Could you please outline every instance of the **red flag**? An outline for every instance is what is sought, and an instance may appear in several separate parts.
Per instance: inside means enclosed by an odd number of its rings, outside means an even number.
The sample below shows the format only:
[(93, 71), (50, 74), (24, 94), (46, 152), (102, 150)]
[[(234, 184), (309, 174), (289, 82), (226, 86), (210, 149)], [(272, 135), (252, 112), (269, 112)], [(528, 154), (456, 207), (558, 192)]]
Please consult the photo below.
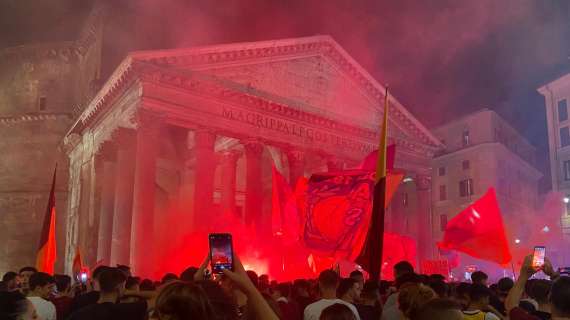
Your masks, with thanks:
[(74, 259), (73, 258), (72, 271), (73, 275), (77, 276), (79, 274), (84, 270), (84, 268), (81, 256), (79, 247), (76, 248), (76, 253)]
[[(378, 148), (366, 156), (365, 158), (359, 166), (360, 170), (371, 171), (375, 171), (377, 166), (378, 158)], [(395, 162), (396, 146), (395, 144), (392, 144), (387, 147), (386, 154), (386, 168), (387, 172), (393, 171)]]
[(439, 248), (444, 249), (450, 249), (462, 252), (479, 259), (495, 262), (502, 265), (508, 264), (512, 259), (500, 211), (494, 189), (490, 188), (485, 195), (448, 222), (443, 241), (438, 244)]
[(52, 184), (47, 207), (45, 215), (37, 253), (36, 264), (38, 271), (44, 272), (50, 274), (54, 274), (54, 266), (56, 259), (56, 249), (55, 226), (56, 221), (55, 194), (56, 175), (57, 165), (53, 177)]
[(296, 241), (299, 239), (300, 222), (299, 211), (297, 207), (297, 199), (295, 194), (288, 183), (280, 172), (272, 165), (272, 222), (273, 234), (280, 237), (287, 242)]

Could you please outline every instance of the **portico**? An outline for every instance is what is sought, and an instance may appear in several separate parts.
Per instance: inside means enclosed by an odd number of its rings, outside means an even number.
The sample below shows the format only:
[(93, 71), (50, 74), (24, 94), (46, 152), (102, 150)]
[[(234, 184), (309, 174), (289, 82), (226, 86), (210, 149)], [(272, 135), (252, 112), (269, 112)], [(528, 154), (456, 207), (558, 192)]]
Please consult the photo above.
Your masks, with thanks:
[[(294, 184), (299, 177), (320, 170), (336, 170), (356, 165), (377, 146), (384, 89), (329, 36), (303, 38), (183, 49), (135, 52), (128, 55), (84, 111), (65, 138), (70, 161), (70, 169), (66, 263), (68, 272), (77, 246), (85, 253), (87, 263), (130, 264), (137, 275), (152, 276), (147, 260), (158, 254), (152, 244), (157, 232), (171, 227), (161, 225), (161, 211), (175, 204), (182, 208), (186, 219), (170, 230), (198, 230), (216, 223), (212, 216), (227, 212), (237, 216), (260, 233), (271, 232), (270, 193), (266, 192), (271, 176), (267, 169), (273, 164)], [(431, 240), (429, 161), (441, 144), (394, 97), (390, 97), (389, 140), (397, 145), (396, 167), (403, 169), (418, 184), (401, 189), (395, 199), (412, 198), (416, 208), (405, 212), (401, 204), (392, 206), (389, 227), (416, 237), (422, 257), (429, 257)]]

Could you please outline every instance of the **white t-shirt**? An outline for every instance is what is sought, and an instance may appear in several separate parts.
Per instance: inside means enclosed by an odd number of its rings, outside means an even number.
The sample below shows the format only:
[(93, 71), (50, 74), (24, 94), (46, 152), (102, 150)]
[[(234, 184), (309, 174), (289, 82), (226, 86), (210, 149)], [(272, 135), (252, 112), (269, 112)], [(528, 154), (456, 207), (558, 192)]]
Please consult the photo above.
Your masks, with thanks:
[(401, 311), (399, 310), (397, 301), (398, 299), (398, 293), (394, 293), (389, 296), (385, 304), (384, 305), (382, 314), (381, 319), (384, 320), (402, 320), (405, 318), (404, 317)]
[[(499, 320), (501, 319), (494, 314), (490, 312), (486, 312), (488, 313), (485, 313), (485, 320)], [(464, 314), (468, 316), (473, 316), (477, 314), (483, 312), (479, 310), (474, 310), (472, 311), (463, 311)]]
[(340, 299), (322, 299), (318, 301), (307, 306), (304, 311), (304, 320), (319, 320), (321, 314), (324, 309), (334, 304), (339, 303), (348, 306), (354, 314), (356, 319), (360, 320), (358, 312), (355, 306), (351, 304)]
[(27, 297), (28, 300), (33, 304), (38, 316), (40, 320), (56, 320), (56, 310), (55, 305), (51, 302), (44, 299), (40, 297)]

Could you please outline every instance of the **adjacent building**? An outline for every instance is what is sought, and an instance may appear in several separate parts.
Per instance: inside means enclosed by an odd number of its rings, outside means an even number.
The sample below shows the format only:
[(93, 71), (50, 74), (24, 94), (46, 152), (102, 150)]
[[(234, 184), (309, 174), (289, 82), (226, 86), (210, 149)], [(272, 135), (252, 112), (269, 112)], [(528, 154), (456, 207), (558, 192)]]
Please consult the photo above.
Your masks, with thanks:
[(433, 239), (442, 239), (444, 229), (448, 221), (485, 193), (491, 187), (495, 188), (504, 219), (507, 225), (509, 239), (513, 247), (530, 240), (532, 224), (526, 221), (534, 216), (538, 200), (538, 182), (542, 175), (535, 167), (535, 148), (512, 127), (493, 110), (483, 109), (436, 128), (433, 132), (447, 147), (435, 156), (432, 163)]
[[(570, 74), (567, 74), (539, 88), (538, 91), (545, 97), (545, 103), (548, 133), (549, 147), (550, 172), (552, 185), (552, 190), (560, 193), (561, 200), (568, 206), (570, 194), (570, 123), (568, 105), (568, 99), (570, 99)], [(563, 237), (567, 240), (570, 239), (570, 217), (568, 207), (561, 212), (561, 224)]]

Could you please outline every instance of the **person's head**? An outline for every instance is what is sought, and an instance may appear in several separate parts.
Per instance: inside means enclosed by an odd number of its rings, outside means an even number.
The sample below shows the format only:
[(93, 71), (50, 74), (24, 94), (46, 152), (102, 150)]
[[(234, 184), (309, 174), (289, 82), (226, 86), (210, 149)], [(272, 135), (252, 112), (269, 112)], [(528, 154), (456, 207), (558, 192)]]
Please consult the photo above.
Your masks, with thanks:
[(553, 282), (550, 292), (550, 299), (552, 315), (554, 317), (570, 317), (570, 277), (564, 276)]
[(109, 268), (100, 274), (98, 278), (100, 289), (101, 295), (121, 297), (124, 293), (127, 276), (124, 272), (116, 268)]
[(368, 305), (374, 305), (379, 302), (380, 298), (380, 291), (378, 282), (370, 280), (364, 283), (363, 289), (361, 293), (361, 297), (363, 304)]
[(336, 291), (339, 285), (339, 277), (337, 273), (334, 271), (329, 269), (323, 271), (319, 274), (318, 281), (319, 289), (321, 293), (328, 292), (332, 292), (336, 293)]
[(460, 320), (464, 319), (461, 307), (458, 303), (449, 299), (445, 299), (438, 298), (431, 300), (418, 310), (416, 314), (410, 320), (432, 320), (436, 319), (447, 320)]
[(488, 276), (487, 274), (481, 271), (476, 271), (471, 274), (471, 279), (473, 284), (481, 284), (485, 286), (487, 286)]
[(336, 303), (324, 309), (321, 313), (319, 320), (355, 320), (356, 318), (354, 314), (350, 308), (344, 304)]
[(429, 280), (432, 281), (440, 281), (445, 282), (446, 279), (445, 276), (444, 276), (440, 274), (432, 274), (429, 276)]
[(269, 276), (265, 274), (263, 274), (259, 276), (258, 282), (259, 286), (259, 290), (263, 291), (269, 288), (270, 283), (269, 278)]
[(401, 261), (394, 265), (394, 277), (397, 279), (405, 274), (414, 273), (414, 270), (412, 264), (407, 261)]
[(53, 291), (55, 286), (55, 282), (53, 277), (46, 273), (42, 272), (37, 272), (32, 274), (29, 279), (29, 283), (30, 295), (41, 297), (45, 299), (48, 299), (50, 295)]
[(455, 288), (455, 290), (454, 299), (464, 308), (468, 307), (469, 302), (469, 293), (471, 285), (471, 284), (465, 282), (461, 282), (463, 283), (459, 283)]
[(184, 270), (180, 275), (180, 280), (188, 282), (193, 282), (194, 280), (194, 276), (198, 271), (199, 269), (191, 266)]
[(23, 289), (29, 289), (29, 279), (31, 275), (37, 272), (37, 269), (33, 267), (27, 266), (29, 267), (24, 267), (19, 270), (19, 276), (21, 285)]
[(365, 280), (362, 272), (358, 270), (355, 270), (350, 273), (349, 277), (357, 281), (360, 286), (361, 290), (363, 288)]
[(153, 291), (157, 288), (153, 285), (155, 284), (149, 279), (146, 279), (142, 280), (139, 287), (140, 289), (140, 291)]
[(34, 320), (39, 319), (35, 309), (31, 302), (27, 298), (19, 292), (16, 291), (12, 292), (0, 292), (0, 319), (13, 320)]
[(164, 275), (161, 281), (162, 284), (165, 284), (174, 281), (178, 280), (178, 276), (172, 273), (168, 273)]
[(124, 273), (128, 277), (132, 276), (130, 267), (126, 265), (117, 264), (117, 266), (116, 268)]
[(540, 279), (536, 279), (533, 283), (529, 290), (528, 295), (538, 303), (543, 305), (548, 303), (548, 298), (552, 285), (551, 281)]
[(505, 277), (503, 278), (502, 278), (498, 281), (496, 289), (498, 297), (503, 301), (507, 296), (509, 292), (514, 286), (514, 282), (511, 278)]
[(469, 291), (469, 305), (472, 306), (478, 307), (479, 306), (485, 306), (489, 305), (489, 301), (490, 299), (491, 293), (490, 289), (486, 286), (482, 284), (472, 284)]
[(293, 291), (292, 295), (295, 297), (299, 297), (300, 296), (305, 297), (309, 297), (310, 289), (310, 283), (307, 281), (303, 279), (298, 279), (294, 281), (293, 286)]
[(178, 281), (173, 281), (162, 288), (156, 300), (156, 307), (157, 315), (159, 320), (175, 320), (196, 319), (207, 320), (214, 319), (215, 314), (212, 306), (204, 290), (198, 285), (186, 282)]
[(259, 288), (259, 278), (256, 272), (252, 271), (253, 270), (250, 270), (246, 271), (247, 276), (248, 276), (256, 288)]
[(54, 274), (54, 279), (55, 283), (58, 293), (63, 294), (67, 294), (71, 288), (71, 277), (67, 275), (57, 274), (55, 276)]
[(289, 283), (280, 283), (273, 287), (272, 290), (272, 296), (275, 298), (281, 298), (279, 297), (289, 298), (291, 293), (291, 289), (292, 285)]
[(405, 273), (398, 277), (395, 282), (396, 288), (399, 288), (408, 283), (412, 283), (417, 284), (421, 283), (421, 279), (422, 280), (420, 276), (412, 272), (413, 273)]
[(2, 281), (5, 287), (5, 290), (10, 291), (12, 291), (16, 289), (18, 285), (18, 274), (10, 271), (10, 272), (5, 273), (2, 278)]
[(429, 283), (429, 287), (437, 294), (438, 298), (447, 298), (448, 296), (449, 288), (447, 284), (443, 281), (437, 280), (436, 281), (432, 281)]
[(100, 290), (99, 285), (99, 278), (102, 273), (107, 270), (112, 269), (111, 267), (107, 266), (97, 266), (93, 271), (91, 276), (92, 278), (93, 286), (96, 291), (98, 291)]
[(408, 319), (412, 319), (417, 316), (419, 310), (425, 306), (429, 301), (436, 298), (435, 292), (430, 288), (420, 283), (406, 283), (400, 288), (398, 296), (398, 306), (403, 315)]
[(216, 320), (217, 319), (222, 320), (228, 319), (229, 320), (238, 319), (237, 311), (233, 302), (232, 296), (225, 291), (219, 284), (211, 280), (201, 280), (194, 283), (201, 287), (204, 291), (213, 309), (217, 316)]
[(360, 285), (355, 279), (351, 278), (346, 278), (341, 280), (337, 289), (337, 297), (341, 299), (350, 303), (353, 303), (359, 299), (360, 299), (361, 289)]
[(125, 288), (128, 290), (136, 291), (140, 291), (140, 286), (139, 288), (140, 282), (140, 278), (134, 277), (128, 277), (125, 284)]

